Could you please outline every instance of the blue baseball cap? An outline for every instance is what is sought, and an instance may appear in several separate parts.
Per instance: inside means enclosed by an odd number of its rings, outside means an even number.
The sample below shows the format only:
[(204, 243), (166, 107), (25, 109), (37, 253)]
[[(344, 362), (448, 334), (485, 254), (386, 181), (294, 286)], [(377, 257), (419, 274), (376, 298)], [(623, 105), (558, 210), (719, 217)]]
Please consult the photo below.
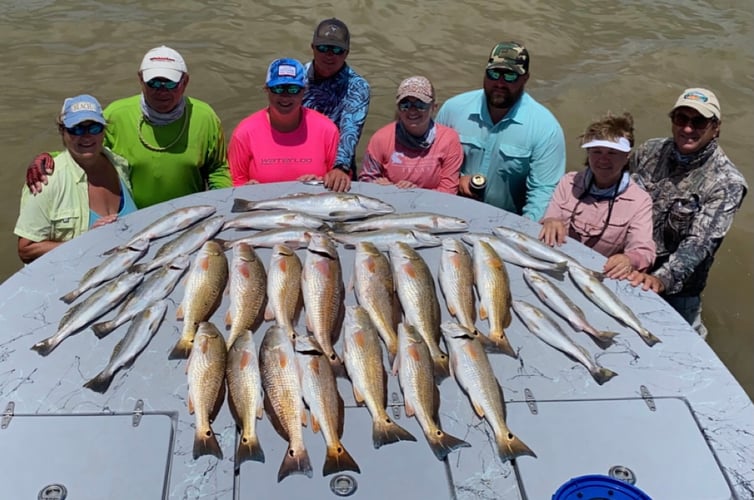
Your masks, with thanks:
[(268, 69), (266, 79), (266, 86), (271, 87), (279, 85), (297, 85), (301, 87), (306, 87), (306, 74), (305, 69), (302, 63), (295, 59), (287, 58), (273, 60)]
[(65, 127), (70, 128), (80, 123), (87, 121), (92, 121), (106, 125), (107, 123), (104, 117), (102, 108), (97, 99), (90, 95), (85, 94), (65, 99), (61, 112), (60, 118)]

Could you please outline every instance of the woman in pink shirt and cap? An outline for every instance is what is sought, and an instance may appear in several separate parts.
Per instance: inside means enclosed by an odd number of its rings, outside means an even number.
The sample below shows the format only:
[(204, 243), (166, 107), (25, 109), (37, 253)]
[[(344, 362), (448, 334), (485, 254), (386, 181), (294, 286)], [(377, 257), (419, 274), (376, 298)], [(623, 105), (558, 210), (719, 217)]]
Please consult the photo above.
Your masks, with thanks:
[(628, 168), (629, 154), (634, 143), (632, 115), (626, 113), (621, 116), (608, 115), (590, 125), (580, 138), (582, 148), (587, 150), (586, 169), (579, 172), (569, 172), (559, 182), (541, 222), (543, 226), (539, 238), (549, 245), (562, 245), (568, 235), (607, 257), (603, 270), (607, 278), (624, 279), (634, 270), (644, 271), (654, 263), (656, 247), (652, 235), (652, 201), (650, 196), (629, 177)]

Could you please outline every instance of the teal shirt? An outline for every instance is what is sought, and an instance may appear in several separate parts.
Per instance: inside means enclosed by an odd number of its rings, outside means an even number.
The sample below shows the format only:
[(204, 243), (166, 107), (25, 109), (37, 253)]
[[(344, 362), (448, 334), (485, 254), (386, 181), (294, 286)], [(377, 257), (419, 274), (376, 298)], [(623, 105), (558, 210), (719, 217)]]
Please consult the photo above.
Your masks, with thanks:
[(481, 174), (486, 176), (487, 182), (483, 201), (508, 211), (539, 221), (544, 214), (558, 181), (565, 174), (566, 156), (564, 134), (556, 118), (549, 110), (525, 93), (500, 122), (493, 124), (488, 111), (483, 89), (462, 93), (446, 101), (438, 113), (437, 122), (455, 129), (459, 134), (464, 153), (461, 175)]
[[(121, 188), (121, 197), (118, 214), (117, 214), (119, 218), (131, 213), (137, 210), (137, 208), (130, 191), (122, 179), (119, 181)], [(89, 228), (91, 228), (102, 217), (98, 214), (90, 209)]]

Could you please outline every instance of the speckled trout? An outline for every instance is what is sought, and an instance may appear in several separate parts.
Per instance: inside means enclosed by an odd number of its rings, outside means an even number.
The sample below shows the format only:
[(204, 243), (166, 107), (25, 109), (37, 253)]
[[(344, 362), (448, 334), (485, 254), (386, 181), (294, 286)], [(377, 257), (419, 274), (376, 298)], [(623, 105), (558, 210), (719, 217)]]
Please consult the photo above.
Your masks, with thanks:
[(391, 229), (413, 229), (434, 234), (465, 231), (468, 227), (468, 223), (463, 219), (451, 216), (428, 212), (405, 212), (398, 214), (388, 214), (369, 217), (363, 220), (350, 222), (336, 223), (332, 226), (334, 231), (344, 233), (364, 231)]
[(297, 193), (272, 199), (260, 200), (248, 200), (235, 198), (231, 212), (241, 212), (255, 210), (285, 209), (302, 212), (316, 216), (328, 221), (344, 221), (363, 218), (376, 215), (391, 213), (395, 211), (394, 207), (378, 199), (360, 194), (346, 193), (324, 192), (315, 194), (307, 193)]

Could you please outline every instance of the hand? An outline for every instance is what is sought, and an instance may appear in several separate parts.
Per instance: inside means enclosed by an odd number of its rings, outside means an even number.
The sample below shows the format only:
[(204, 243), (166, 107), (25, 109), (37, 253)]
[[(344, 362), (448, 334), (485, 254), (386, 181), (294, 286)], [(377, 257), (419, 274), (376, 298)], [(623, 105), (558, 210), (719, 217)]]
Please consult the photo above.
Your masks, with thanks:
[(462, 175), (459, 180), (458, 194), (467, 197), (478, 199), (478, 197), (471, 191), (470, 186), (471, 175)]
[(106, 225), (112, 223), (116, 221), (118, 217), (117, 214), (111, 214), (113, 215), (108, 215), (100, 217), (91, 227), (91, 229), (92, 229)]
[(415, 184), (407, 180), (401, 180), (396, 183), (395, 186), (401, 189), (409, 189), (415, 188), (419, 187)]
[(259, 184), (259, 181), (254, 179), (248, 179), (250, 180), (246, 182), (245, 185), (250, 185)]
[(388, 179), (384, 177), (375, 178), (373, 182), (380, 185), (392, 185), (392, 182)]
[(26, 177), (26, 183), (32, 194), (36, 195), (42, 192), (43, 186), (47, 184), (47, 176), (53, 174), (54, 168), (54, 161), (51, 155), (47, 153), (41, 153), (34, 158), (27, 168)]
[(324, 177), (324, 187), (330, 191), (341, 192), (349, 191), (351, 186), (351, 177), (350, 172), (346, 172), (338, 168), (332, 168)]
[(543, 241), (546, 245), (550, 246), (561, 245), (565, 243), (567, 234), (566, 226), (564, 222), (558, 219), (552, 218), (547, 218), (542, 221), (542, 228), (539, 234), (538, 238)]
[(651, 290), (657, 293), (662, 293), (665, 289), (664, 285), (660, 279), (650, 274), (637, 271), (633, 271), (627, 278), (634, 287), (641, 285), (643, 290), (646, 291)]
[(630, 275), (634, 272), (634, 270), (629, 258), (624, 254), (616, 254), (609, 257), (603, 268), (603, 272), (606, 277), (617, 280), (622, 279), (628, 279)]

